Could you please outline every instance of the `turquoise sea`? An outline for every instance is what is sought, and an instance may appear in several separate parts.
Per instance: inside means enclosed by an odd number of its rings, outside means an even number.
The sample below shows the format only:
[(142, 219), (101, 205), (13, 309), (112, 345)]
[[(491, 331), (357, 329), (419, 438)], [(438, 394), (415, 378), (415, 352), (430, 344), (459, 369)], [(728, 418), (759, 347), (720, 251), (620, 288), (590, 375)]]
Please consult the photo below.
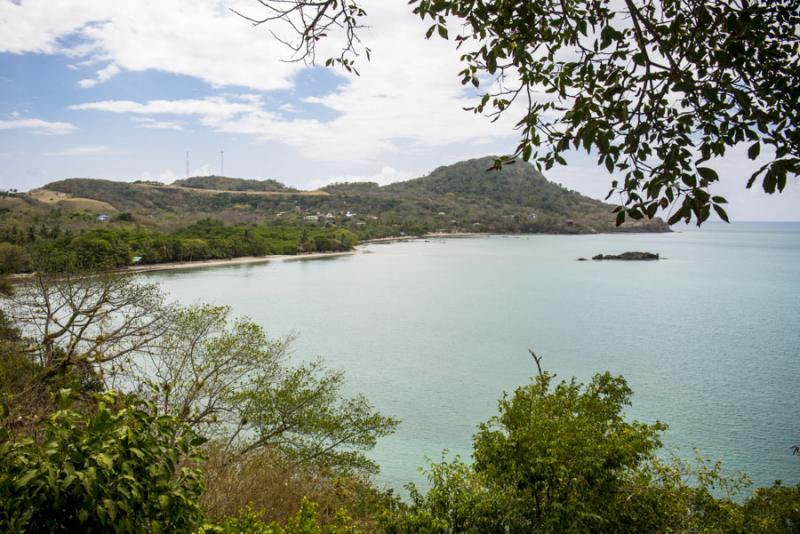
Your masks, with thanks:
[[(758, 486), (777, 480), (800, 483), (800, 460), (790, 449), (800, 440), (800, 223), (710, 223), (699, 230), (689, 227), (670, 234), (559, 236), (544, 235), (425, 240), (365, 246), (352, 256), (153, 273), (146, 275), (182, 303), (202, 301), (230, 305), (236, 314), (250, 315), (274, 336), (295, 335), (293, 359), (322, 358), (328, 365), (347, 371), (349, 393), (362, 392), (383, 412), (403, 420), (395, 435), (381, 441), (372, 456), (381, 464), (380, 481), (399, 490), (407, 482), (424, 480), (417, 470), (428, 457), (437, 460), (445, 449), (468, 458), (476, 425), (494, 414), (501, 395), (528, 381), (535, 371), (528, 346), (544, 357), (544, 366), (564, 379), (574, 375), (583, 381), (602, 370), (625, 375), (635, 393), (629, 417), (650, 422), (659, 419), (670, 424), (665, 443), (691, 458), (695, 447), (704, 457), (722, 460), (727, 470), (747, 472)], [(576, 258), (630, 250), (659, 252), (664, 260), (656, 262), (576, 262)]]

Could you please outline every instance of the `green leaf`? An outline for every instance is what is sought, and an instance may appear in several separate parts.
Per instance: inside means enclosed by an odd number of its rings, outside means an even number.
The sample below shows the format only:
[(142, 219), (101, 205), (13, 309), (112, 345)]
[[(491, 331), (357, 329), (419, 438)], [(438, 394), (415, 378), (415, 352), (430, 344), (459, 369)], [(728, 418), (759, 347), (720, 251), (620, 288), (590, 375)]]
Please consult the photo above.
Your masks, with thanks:
[(714, 204), (713, 207), (715, 211), (720, 218), (727, 223), (729, 223), (730, 222), (727, 214), (724, 209), (720, 205)]
[(719, 177), (716, 171), (708, 167), (697, 167), (697, 171), (700, 176), (709, 183), (718, 181)]
[(439, 36), (445, 39), (449, 38), (448, 37), (448, 31), (446, 27), (442, 25), (437, 25), (437, 29)]
[(675, 224), (683, 218), (684, 214), (685, 208), (682, 208), (678, 210), (668, 219), (668, 224), (671, 225)]
[(32, 469), (27, 471), (24, 475), (17, 480), (17, 486), (25, 486), (33, 480), (38, 474), (38, 469)]
[(97, 464), (104, 468), (109, 470), (113, 468), (113, 461), (111, 457), (104, 453), (100, 453), (95, 456), (95, 460)]
[(754, 160), (759, 156), (760, 152), (760, 142), (755, 142), (749, 147), (748, 152), (748, 158), (752, 160)]
[(68, 388), (64, 388), (59, 390), (58, 399), (59, 410), (65, 410), (71, 405), (72, 401), (72, 390)]

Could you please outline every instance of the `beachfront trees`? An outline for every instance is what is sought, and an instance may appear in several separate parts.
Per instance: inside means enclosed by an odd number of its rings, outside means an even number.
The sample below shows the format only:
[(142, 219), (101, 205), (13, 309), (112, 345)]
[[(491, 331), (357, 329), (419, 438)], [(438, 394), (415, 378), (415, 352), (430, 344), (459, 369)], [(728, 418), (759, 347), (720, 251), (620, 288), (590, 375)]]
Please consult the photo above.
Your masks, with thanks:
[[(462, 54), (461, 83), (481, 93), (471, 110), (494, 118), (511, 113), (516, 119), (521, 139), (511, 156), (496, 160), (497, 168), (518, 158), (546, 169), (566, 163), (565, 154), (574, 149), (597, 155), (597, 162), (613, 176), (609, 195), (619, 195), (618, 224), (629, 218), (654, 217), (660, 209), (673, 209), (670, 222), (695, 220), (699, 225), (714, 211), (726, 221), (725, 199), (709, 192), (720, 177), (713, 165), (723, 156), (740, 149), (761, 166), (745, 180), (748, 188), (757, 183), (768, 193), (781, 192), (800, 169), (800, 11), (795, 0), (707, 2), (688, 0), (627, 0), (618, 3), (590, 0), (517, 0), (486, 2), (471, 0), (411, 0), (415, 13), (432, 24), (426, 36), (454, 40)], [(352, 71), (359, 54), (370, 50), (358, 39), (366, 14), (359, 0), (258, 0), (259, 11), (242, 14), (255, 25), (287, 25), (280, 32), (294, 36), (287, 41), (295, 60), (314, 61), (318, 41), (337, 31), (344, 33), (344, 45), (339, 55), (326, 61)]]
[(149, 264), (180, 261), (191, 261), (277, 254), (296, 254), (301, 251), (310, 252), (333, 252), (351, 250), (357, 243), (358, 237), (348, 230), (340, 228), (307, 228), (298, 224), (253, 226), (240, 224), (226, 225), (221, 221), (205, 219), (169, 233), (141, 227), (111, 226), (96, 227), (76, 235), (65, 233), (42, 233), (36, 241), (17, 244), (0, 242), (0, 274), (26, 272), (36, 269), (56, 272), (117, 269), (129, 266), (135, 257), (136, 263)]

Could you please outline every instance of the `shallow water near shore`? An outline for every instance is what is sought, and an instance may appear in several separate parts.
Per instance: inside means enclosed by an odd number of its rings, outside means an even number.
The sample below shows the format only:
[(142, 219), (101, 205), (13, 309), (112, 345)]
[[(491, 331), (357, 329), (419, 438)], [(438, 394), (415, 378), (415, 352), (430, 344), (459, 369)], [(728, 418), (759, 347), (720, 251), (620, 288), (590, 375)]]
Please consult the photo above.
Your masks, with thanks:
[[(630, 234), (571, 236), (545, 235), (424, 240), (364, 246), (358, 254), (331, 258), (150, 273), (145, 275), (183, 304), (199, 301), (230, 305), (235, 313), (251, 316), (273, 336), (296, 334), (294, 359), (322, 358), (327, 365), (347, 371), (349, 393), (363, 392), (382, 413), (402, 419), (398, 432), (380, 442), (371, 455), (381, 466), (380, 482), (400, 490), (405, 482), (425, 480), (417, 470), (429, 458), (438, 459), (445, 448), (468, 459), (476, 426), (495, 413), (500, 396), (527, 382), (535, 371), (528, 346), (544, 357), (544, 366), (562, 378), (589, 380), (594, 373), (608, 370), (626, 377), (635, 393), (629, 417), (649, 422), (659, 419), (671, 425), (664, 442), (691, 458), (693, 446), (707, 458), (721, 459), (726, 469), (746, 471), (758, 486), (777, 480), (800, 483), (800, 458), (792, 456), (791, 446), (800, 444), (800, 386), (800, 223), (711, 223), (698, 230), (689, 228), (670, 234)], [(660, 262), (580, 261), (576, 258), (641, 250), (661, 254)]]

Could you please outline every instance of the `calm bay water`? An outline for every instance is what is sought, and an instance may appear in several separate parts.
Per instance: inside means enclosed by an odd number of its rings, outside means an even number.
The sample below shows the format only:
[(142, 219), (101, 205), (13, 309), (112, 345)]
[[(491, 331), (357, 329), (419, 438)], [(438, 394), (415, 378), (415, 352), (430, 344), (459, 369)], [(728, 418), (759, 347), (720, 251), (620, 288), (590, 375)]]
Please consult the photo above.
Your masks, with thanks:
[[(380, 481), (398, 489), (408, 481), (422, 481), (416, 469), (445, 449), (468, 458), (476, 425), (495, 413), (499, 396), (528, 381), (535, 371), (528, 346), (544, 357), (544, 366), (561, 377), (589, 380), (593, 373), (606, 370), (626, 376), (635, 393), (629, 416), (644, 421), (665, 420), (670, 426), (665, 442), (690, 457), (694, 447), (706, 457), (721, 459), (726, 469), (747, 471), (758, 486), (777, 480), (800, 483), (800, 458), (791, 456), (791, 446), (800, 442), (800, 224), (742, 223), (729, 225), (713, 224), (670, 234), (494, 237), (421, 241), (366, 246), (356, 255), (310, 261), (290, 261), (148, 274), (183, 304), (201, 301), (230, 305), (235, 313), (251, 316), (274, 336), (296, 335), (294, 359), (322, 358), (329, 366), (347, 371), (349, 393), (363, 392), (381, 412), (403, 420), (396, 434), (381, 441), (372, 456), (381, 464)], [(577, 262), (576, 258), (629, 250), (657, 251), (667, 260), (655, 262)]]

